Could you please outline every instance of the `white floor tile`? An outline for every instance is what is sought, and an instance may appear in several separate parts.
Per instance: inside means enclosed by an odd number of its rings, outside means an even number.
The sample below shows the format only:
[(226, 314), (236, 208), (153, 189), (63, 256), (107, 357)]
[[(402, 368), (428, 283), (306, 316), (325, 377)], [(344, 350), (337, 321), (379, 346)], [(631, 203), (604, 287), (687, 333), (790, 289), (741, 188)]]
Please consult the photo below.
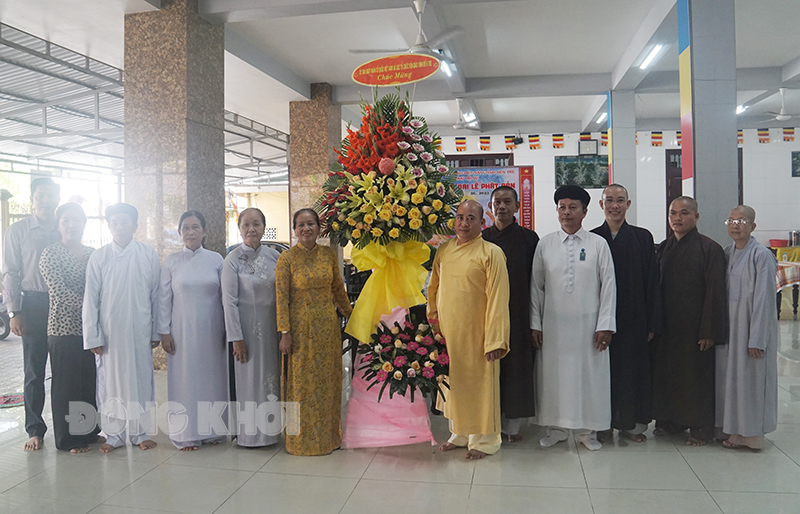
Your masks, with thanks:
[(190, 513), (212, 513), (255, 473), (251, 471), (242, 471), (162, 465), (103, 502), (109, 505)]
[(800, 514), (800, 494), (754, 493), (725, 492), (710, 492), (725, 514), (750, 514), (754, 513), (763, 514)]
[(360, 478), (372, 461), (378, 450), (373, 448), (345, 450), (337, 450), (326, 456), (295, 456), (290, 454), (283, 448), (259, 470), (264, 472), (351, 478)]
[(413, 445), (385, 448), (380, 449), (365, 472), (364, 478), (379, 480), (405, 480), (419, 482), (433, 482), (471, 484), (476, 461), (464, 459), (465, 450), (457, 450), (442, 452), (437, 449), (434, 454), (430, 445), (424, 444)]
[(85, 514), (93, 510), (97, 504), (93, 503), (79, 502), (38, 498), (31, 498), (19, 496), (0, 495), (0, 512), (6, 513), (23, 514)]
[(164, 463), (170, 465), (181, 465), (185, 466), (250, 471), (256, 471), (260, 469), (281, 450), (281, 445), (273, 445), (269, 447), (251, 449), (238, 446), (234, 443), (227, 442), (216, 445), (202, 445), (197, 451), (177, 451)]
[(108, 459), (129, 461), (144, 462), (155, 464), (159, 464), (164, 462), (177, 453), (177, 450), (165, 434), (156, 434), (150, 438), (157, 443), (156, 447), (146, 450), (142, 450), (137, 446), (133, 446), (129, 443), (122, 447), (117, 448), (109, 453), (103, 453), (99, 451), (99, 445), (95, 444), (91, 445), (92, 451), (76, 455), (76, 458), (89, 459)]
[(518, 487), (473, 485), (468, 506), (468, 513), (477, 514), (507, 512), (514, 513), (528, 512), (539, 514), (592, 514), (591, 504), (587, 490), (535, 487)]
[[(295, 513), (334, 514), (339, 513), (358, 482), (358, 479), (275, 474), (269, 473), (257, 473), (217, 510), (214, 514), (262, 514), (266, 512), (270, 514)], [(401, 510), (402, 500), (392, 499), (391, 503), (398, 506), (397, 511)], [(384, 510), (376, 506), (373, 511)]]
[(679, 452), (659, 452), (653, 453), (631, 452), (605, 452), (601, 450), (596, 452), (581, 452), (580, 456), (589, 489), (635, 489), (658, 490), (703, 490), (703, 486)]
[[(657, 437), (653, 435), (654, 422), (644, 434), (648, 439), (641, 443), (635, 442), (623, 436), (620, 437), (619, 432), (615, 430), (614, 439), (603, 443), (603, 448), (599, 451), (626, 452), (676, 452), (677, 448), (673, 441), (668, 437)], [(577, 448), (582, 453), (590, 452), (583, 444), (578, 443)]]
[(585, 488), (586, 484), (577, 451), (569, 449), (564, 445), (546, 449), (541, 448), (515, 452), (500, 450), (497, 454), (476, 462), (473, 484), (490, 485)]
[(748, 452), (731, 452), (727, 454), (719, 453), (687, 453), (683, 454), (689, 464), (708, 491), (747, 492), (800, 492), (800, 467), (783, 453), (759, 454)]
[(101, 504), (91, 511), (90, 514), (174, 514), (170, 511), (154, 510), (133, 508)]
[(800, 397), (793, 395), (786, 390), (779, 387), (778, 394), (778, 423), (783, 424), (800, 424)]
[(129, 462), (117, 460), (96, 460), (74, 458), (48, 469), (4, 493), (9, 495), (64, 500), (92, 502), (99, 503), (112, 496), (154, 468), (154, 464), (139, 462)]
[(412, 510), (419, 512), (434, 512), (438, 514), (464, 514), (467, 510), (470, 494), (470, 486), (465, 484), (421, 483), (410, 483), (404, 484), (397, 481), (378, 481), (362, 479), (358, 484), (342, 510), (340, 514), (374, 514), (376, 510), (376, 490), (409, 490), (413, 499), (407, 505), (413, 505)]
[(717, 514), (721, 512), (714, 500), (707, 491), (671, 491), (600, 489), (590, 489), (589, 493), (595, 514), (673, 514), (677, 513), (686, 514)]

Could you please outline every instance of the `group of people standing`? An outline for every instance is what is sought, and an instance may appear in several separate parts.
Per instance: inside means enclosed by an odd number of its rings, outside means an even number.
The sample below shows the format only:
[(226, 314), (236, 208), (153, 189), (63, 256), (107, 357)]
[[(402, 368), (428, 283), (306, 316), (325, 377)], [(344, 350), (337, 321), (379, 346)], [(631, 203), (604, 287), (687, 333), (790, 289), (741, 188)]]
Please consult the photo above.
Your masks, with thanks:
[(561, 229), (542, 238), (515, 222), (519, 204), (515, 189), (503, 186), (494, 190), (489, 204), (496, 224), (482, 231), (483, 207), (470, 199), (458, 206), (455, 238), (442, 246), (435, 257), (429, 290), (428, 315), (449, 342), (450, 374), (444, 409), (452, 435), (441, 451), (468, 446), (467, 459), (479, 459), (498, 451), (504, 433), (512, 443), (521, 440), (520, 426), (529, 420), (548, 428), (539, 445), (547, 449), (567, 439), (570, 431), (588, 450), (598, 450), (618, 431), (620, 436), (640, 444), (649, 425), (654, 420), (656, 437), (687, 432), (686, 445), (701, 446), (715, 438), (727, 448), (763, 448), (765, 434), (777, 429), (777, 313), (775, 299), (776, 260), (772, 252), (754, 239), (755, 211), (747, 205), (736, 206), (724, 222), (733, 241), (726, 249), (697, 231), (698, 205), (693, 198), (682, 196), (670, 203), (668, 217), (671, 234), (657, 248), (649, 231), (625, 222), (631, 202), (623, 185), (613, 184), (605, 188), (599, 203), (607, 221), (589, 232), (582, 227), (592, 197), (581, 186), (561, 186), (553, 196)]
[[(597, 450), (619, 430), (619, 436), (641, 443), (650, 421), (656, 420), (655, 436), (689, 431), (687, 445), (704, 445), (716, 436), (726, 448), (760, 448), (777, 423), (777, 327), (774, 281), (777, 263), (771, 252), (754, 240), (755, 210), (740, 204), (725, 221), (733, 243), (726, 250), (697, 231), (698, 207), (694, 198), (680, 197), (669, 206), (668, 218), (672, 233), (657, 249), (650, 232), (625, 222), (631, 202), (623, 185), (606, 186), (599, 204), (607, 221), (590, 232), (581, 227), (591, 201), (588, 192), (577, 186), (562, 186), (554, 194), (561, 229), (542, 238), (515, 222), (519, 204), (516, 190), (502, 185), (490, 196), (495, 225), (482, 231), (483, 207), (473, 199), (464, 201), (456, 210), (455, 238), (443, 244), (434, 258), (428, 294), (428, 317), (434, 329), (447, 339), (451, 373), (438, 405), (450, 422), (451, 437), (440, 449), (468, 448), (467, 459), (479, 459), (499, 451), (503, 432), (512, 443), (521, 440), (520, 428), (529, 418), (548, 429), (540, 444), (545, 449), (567, 439), (570, 429), (589, 450)], [(97, 442), (104, 453), (130, 442), (145, 451), (156, 446), (148, 410), (155, 400), (152, 349), (161, 344), (168, 355), (168, 394), (188, 422), (169, 434), (174, 445), (184, 451), (224, 441), (230, 433), (245, 448), (278, 443), (282, 428), (265, 431), (260, 406), (277, 402), (298, 405), (286, 419), (294, 428), (285, 435), (287, 452), (298, 455), (326, 455), (341, 446), (341, 339), (336, 310), (346, 317), (352, 313), (333, 249), (316, 243), (321, 223), (311, 208), (295, 212), (292, 225), (299, 243), (281, 254), (261, 244), (266, 222), (263, 212), (251, 207), (239, 213), (238, 224), (243, 242), (224, 258), (203, 247), (207, 224), (201, 212), (186, 211), (177, 226), (185, 247), (160, 262), (155, 249), (133, 239), (139, 214), (131, 204), (113, 204), (104, 214), (114, 241), (96, 251), (81, 244), (87, 216), (76, 202), (59, 206), (59, 186), (47, 177), (31, 181), (32, 216), (10, 226), (4, 240), (3, 287), (13, 333), (23, 337), (27, 450), (39, 450), (47, 427), (43, 419), (45, 363), (51, 356), (53, 425), (57, 448), (82, 454)], [(72, 401), (99, 410), (100, 423), (78, 433), (70, 425)], [(202, 430), (203, 406), (214, 405), (215, 430)]]
[[(168, 355), (168, 398), (185, 421), (169, 433), (172, 443), (181, 450), (197, 450), (202, 444), (218, 444), (232, 434), (242, 447), (259, 447), (279, 442), (282, 430), (282, 419), (274, 430), (261, 418), (260, 405), (298, 404), (293, 432), (286, 437), (287, 452), (300, 455), (323, 455), (337, 449), (341, 442), (341, 340), (335, 308), (349, 316), (351, 309), (338, 268), (337, 258), (332, 249), (315, 244), (320, 230), (318, 216), (311, 208), (295, 212), (293, 223), (299, 244), (281, 254), (261, 244), (266, 222), (261, 210), (249, 207), (239, 214), (238, 223), (243, 242), (224, 258), (203, 247), (207, 222), (199, 211), (186, 211), (177, 226), (185, 247), (160, 262), (155, 249), (133, 239), (139, 216), (135, 207), (123, 203), (110, 206), (104, 214), (114, 241), (97, 250), (81, 245), (87, 218), (79, 203), (59, 204), (60, 187), (49, 177), (31, 181), (32, 216), (12, 225), (4, 238), (3, 294), (14, 334), (22, 336), (25, 367), (26, 450), (40, 450), (47, 427), (43, 419), (45, 367), (49, 351), (52, 375), (51, 398), (56, 448), (81, 454), (97, 443), (105, 454), (130, 442), (145, 451), (153, 447), (154, 376), (152, 350), (160, 344)], [(99, 411), (98, 422), (88, 430), (76, 430), (71, 409), (80, 404), (82, 415)]]

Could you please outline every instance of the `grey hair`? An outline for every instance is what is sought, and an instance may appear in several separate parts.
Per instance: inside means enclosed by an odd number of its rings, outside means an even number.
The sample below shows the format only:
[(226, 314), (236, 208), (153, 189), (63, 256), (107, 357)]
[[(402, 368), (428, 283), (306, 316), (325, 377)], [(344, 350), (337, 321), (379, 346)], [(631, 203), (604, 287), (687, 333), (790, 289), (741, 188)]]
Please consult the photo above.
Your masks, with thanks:
[(743, 204), (738, 206), (733, 209), (735, 211), (739, 211), (743, 215), (745, 219), (752, 223), (755, 223), (756, 213), (752, 207)]

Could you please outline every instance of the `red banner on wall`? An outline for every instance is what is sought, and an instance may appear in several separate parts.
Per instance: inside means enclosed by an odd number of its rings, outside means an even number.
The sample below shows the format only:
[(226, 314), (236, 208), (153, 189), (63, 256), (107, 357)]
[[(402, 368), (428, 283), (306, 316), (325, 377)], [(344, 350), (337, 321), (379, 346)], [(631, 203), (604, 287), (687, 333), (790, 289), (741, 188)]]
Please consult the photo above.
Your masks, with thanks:
[(522, 166), (519, 168), (520, 200), (520, 225), (531, 230), (535, 230), (535, 218), (533, 206), (533, 166)]
[(399, 54), (382, 57), (368, 62), (355, 69), (352, 75), (352, 79), (359, 84), (370, 86), (387, 86), (407, 84), (422, 80), (432, 75), (439, 69), (440, 61), (434, 57), (420, 54)]

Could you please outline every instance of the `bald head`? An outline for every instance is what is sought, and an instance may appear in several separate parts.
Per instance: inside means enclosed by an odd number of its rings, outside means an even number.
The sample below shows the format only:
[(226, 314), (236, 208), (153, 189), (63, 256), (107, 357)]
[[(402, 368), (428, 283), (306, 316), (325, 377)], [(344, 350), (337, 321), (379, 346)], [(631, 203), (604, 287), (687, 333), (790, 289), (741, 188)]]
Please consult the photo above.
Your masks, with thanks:
[(693, 198), (688, 196), (681, 196), (673, 200), (671, 206), (675, 204), (676, 202), (680, 202), (684, 205), (694, 213), (699, 213), (697, 201)]
[(747, 220), (752, 223), (756, 222), (755, 221), (756, 214), (755, 210), (751, 207), (746, 205), (739, 205), (732, 210), (732, 212), (737, 212), (741, 214), (742, 218)]
[(455, 229), (459, 244), (467, 242), (479, 236), (481, 232), (484, 211), (482, 206), (479, 202), (469, 199), (460, 203), (457, 210), (455, 224)]

